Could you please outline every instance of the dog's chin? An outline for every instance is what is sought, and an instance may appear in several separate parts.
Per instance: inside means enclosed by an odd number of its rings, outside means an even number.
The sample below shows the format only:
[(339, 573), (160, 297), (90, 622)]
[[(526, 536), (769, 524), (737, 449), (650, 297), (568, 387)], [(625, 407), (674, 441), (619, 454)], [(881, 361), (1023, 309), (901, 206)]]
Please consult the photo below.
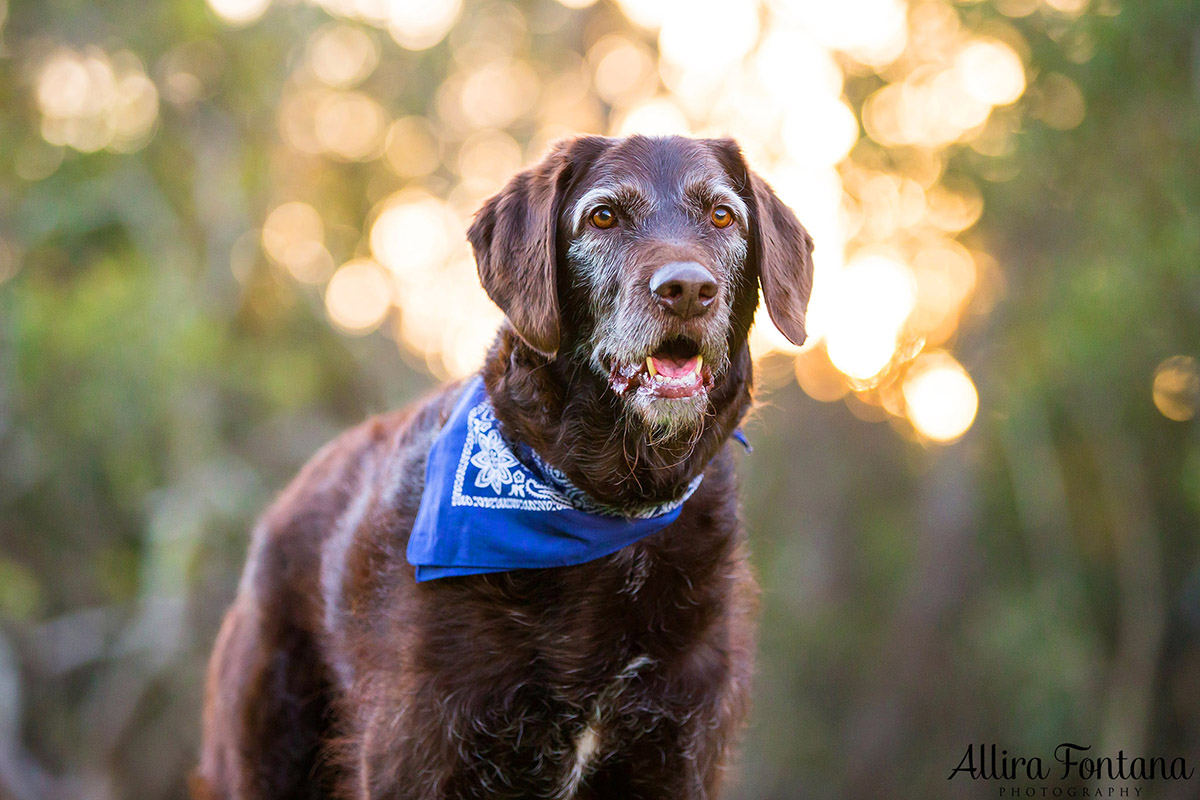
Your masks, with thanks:
[(713, 386), (713, 364), (705, 359), (695, 344), (685, 339), (673, 339), (663, 343), (649, 355), (639, 360), (612, 358), (609, 379), (610, 387), (649, 428), (671, 436), (686, 434), (700, 427), (707, 409), (709, 392)]
[(660, 397), (644, 391), (634, 392), (626, 401), (631, 410), (637, 415), (652, 432), (671, 438), (687, 436), (699, 429), (706, 413), (708, 396), (707, 391), (702, 389), (698, 393), (683, 397)]

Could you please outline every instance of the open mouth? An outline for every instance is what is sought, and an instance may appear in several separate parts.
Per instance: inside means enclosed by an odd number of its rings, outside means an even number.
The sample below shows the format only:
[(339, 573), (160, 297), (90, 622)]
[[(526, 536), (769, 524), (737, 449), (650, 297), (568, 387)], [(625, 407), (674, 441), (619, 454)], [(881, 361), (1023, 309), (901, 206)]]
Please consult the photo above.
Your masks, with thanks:
[(641, 362), (633, 363), (614, 362), (610, 376), (611, 386), (619, 396), (635, 391), (656, 398), (685, 398), (695, 396), (707, 391), (712, 385), (712, 375), (709, 366), (705, 364), (697, 343), (685, 337), (675, 337), (664, 342)]

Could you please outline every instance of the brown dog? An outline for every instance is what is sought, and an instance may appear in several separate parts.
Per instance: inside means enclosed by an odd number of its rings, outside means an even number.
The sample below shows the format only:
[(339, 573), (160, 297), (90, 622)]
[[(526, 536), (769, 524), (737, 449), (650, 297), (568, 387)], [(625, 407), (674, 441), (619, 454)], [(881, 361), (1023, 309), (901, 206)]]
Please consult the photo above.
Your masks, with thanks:
[(673, 523), (615, 552), (574, 566), (503, 571), (417, 582), (404, 552), (425, 485), (429, 449), (458, 401), (463, 384), (451, 385), (414, 407), (370, 420), (321, 450), (266, 513), (255, 533), (241, 587), (220, 634), (210, 667), (202, 760), (193, 791), (201, 798), (708, 798), (716, 796), (745, 711), (752, 668), (755, 588), (739, 523), (730, 437), (751, 402), (751, 361), (746, 341), (761, 287), (769, 313), (785, 336), (800, 344), (811, 283), (810, 237), (764, 182), (748, 170), (734, 141), (587, 137), (564, 142), (483, 206), (469, 232), (483, 287), (508, 316), (481, 370), (503, 440), (530, 449), (596, 502), (630, 516), (694, 490)]

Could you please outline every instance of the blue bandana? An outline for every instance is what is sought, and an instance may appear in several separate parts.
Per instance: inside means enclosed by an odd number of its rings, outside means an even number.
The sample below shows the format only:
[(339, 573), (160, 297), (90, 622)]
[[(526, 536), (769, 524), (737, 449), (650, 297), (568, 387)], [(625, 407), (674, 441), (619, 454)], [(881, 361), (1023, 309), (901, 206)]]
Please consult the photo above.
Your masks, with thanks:
[(629, 517), (592, 499), (527, 446), (512, 447), (502, 436), (481, 376), (476, 376), (465, 385), (460, 399), (431, 447), (426, 469), (425, 486), (407, 548), (407, 560), (416, 567), (416, 581), (519, 569), (570, 566), (601, 558), (664, 528), (679, 516), (683, 504), (699, 486), (703, 475), (695, 477), (679, 500), (649, 508)]

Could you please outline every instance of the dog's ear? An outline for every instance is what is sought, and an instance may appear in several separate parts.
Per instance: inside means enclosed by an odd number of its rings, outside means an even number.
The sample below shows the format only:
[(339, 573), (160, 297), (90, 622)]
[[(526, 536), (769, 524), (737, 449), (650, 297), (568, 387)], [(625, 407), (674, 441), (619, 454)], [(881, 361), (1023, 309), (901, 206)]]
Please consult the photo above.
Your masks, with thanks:
[(805, 320), (813, 280), (812, 239), (791, 210), (775, 194), (766, 181), (749, 169), (737, 143), (731, 139), (710, 140), (710, 144), (748, 208), (750, 217), (750, 256), (761, 284), (767, 310), (773, 323), (793, 344), (800, 345), (806, 340)]
[(517, 175), (498, 193), (489, 199), (477, 213), (466, 235), (474, 252), (481, 284), (494, 302), (504, 311), (516, 332), (530, 347), (551, 359), (556, 355), (561, 339), (560, 309), (557, 290), (558, 220), (562, 199), (573, 175), (606, 144), (602, 137), (581, 137), (556, 143), (542, 161)]

